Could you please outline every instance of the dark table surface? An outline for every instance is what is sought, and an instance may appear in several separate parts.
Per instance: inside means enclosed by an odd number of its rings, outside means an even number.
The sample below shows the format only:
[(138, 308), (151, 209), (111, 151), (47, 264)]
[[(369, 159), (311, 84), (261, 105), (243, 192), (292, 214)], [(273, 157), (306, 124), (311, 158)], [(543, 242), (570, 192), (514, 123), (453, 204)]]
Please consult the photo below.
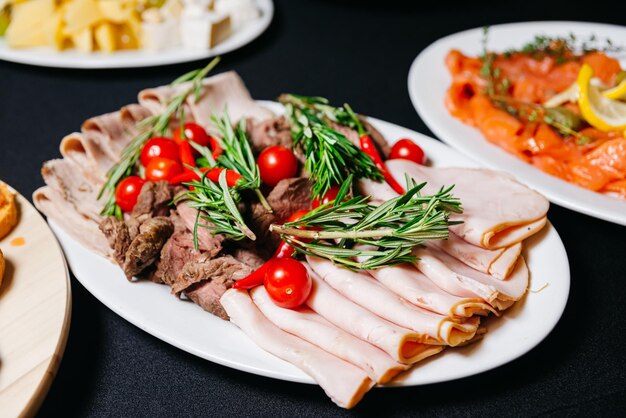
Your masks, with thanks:
[[(398, 416), (415, 415), (460, 416), (471, 415), (618, 415), (626, 405), (626, 280), (625, 228), (552, 205), (549, 218), (563, 238), (570, 259), (572, 285), (567, 309), (553, 332), (534, 350), (507, 365), (479, 375), (451, 382), (412, 388), (374, 390), (350, 413), (338, 408), (315, 386), (289, 383), (251, 375), (205, 361), (165, 343), (123, 320), (96, 299), (72, 276), (73, 310), (68, 344), (58, 374), (41, 409), (40, 416), (323, 416), (346, 415)], [(577, 20), (624, 23), (624, 4), (608, 7), (592, 2), (582, 9), (557, 2), (507, 2), (487, 0), (457, 4), (442, 1), (409, 6), (397, 1), (276, 1), (275, 19), (267, 32), (253, 43), (224, 57), (220, 70), (234, 69), (241, 74), (255, 98), (272, 99), (284, 90), (325, 96), (338, 103), (349, 101), (358, 111), (431, 135), (410, 104), (406, 86), (407, 72), (414, 57), (431, 42), (454, 32), (483, 25), (526, 20)], [(28, 196), (43, 183), (38, 170), (44, 161), (58, 156), (58, 144), (63, 135), (78, 129), (83, 120), (133, 102), (139, 89), (160, 85), (189, 70), (201, 66), (201, 62), (147, 69), (83, 71), (39, 68), (0, 62), (0, 125), (3, 131), (0, 152), (0, 177)]]

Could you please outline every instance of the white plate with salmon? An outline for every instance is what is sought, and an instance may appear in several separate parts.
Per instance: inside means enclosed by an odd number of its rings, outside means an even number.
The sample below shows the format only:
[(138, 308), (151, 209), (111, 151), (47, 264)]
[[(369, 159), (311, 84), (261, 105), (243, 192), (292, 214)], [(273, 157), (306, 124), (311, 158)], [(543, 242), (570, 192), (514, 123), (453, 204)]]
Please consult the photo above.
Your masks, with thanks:
[(408, 77), (408, 88), (411, 99), (419, 115), (438, 138), (485, 166), (511, 173), (521, 181), (541, 192), (553, 202), (569, 209), (626, 226), (626, 49), (626, 28), (613, 25), (577, 22), (524, 22), (467, 30), (438, 40), (422, 51), (413, 62)]
[(185, 82), (140, 91), (138, 103), (84, 122), (81, 131), (66, 136), (61, 143), (62, 158), (45, 163), (42, 172), (46, 185), (35, 192), (32, 200), (48, 218), (64, 249), (71, 269), (85, 287), (112, 310), (149, 333), (188, 352), (223, 365), (256, 374), (300, 383), (317, 383), (338, 406), (352, 409), (373, 386), (411, 386), (462, 378), (497, 367), (523, 355), (542, 341), (558, 322), (569, 296), (568, 258), (555, 228), (547, 220), (548, 200), (504, 173), (483, 169), (441, 143), (404, 128), (355, 113), (348, 105), (335, 107), (322, 98), (283, 93), (277, 102), (255, 102), (236, 73), (228, 72), (205, 78), (206, 70), (187, 74)]

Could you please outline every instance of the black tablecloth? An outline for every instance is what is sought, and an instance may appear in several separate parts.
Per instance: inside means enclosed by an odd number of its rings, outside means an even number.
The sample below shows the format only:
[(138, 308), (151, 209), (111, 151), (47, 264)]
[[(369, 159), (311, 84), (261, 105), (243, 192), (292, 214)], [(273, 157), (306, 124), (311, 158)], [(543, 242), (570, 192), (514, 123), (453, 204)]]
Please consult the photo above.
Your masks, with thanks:
[[(244, 373), (208, 362), (169, 345), (135, 327), (105, 307), (72, 278), (73, 306), (71, 328), (66, 350), (56, 378), (39, 414), (43, 416), (243, 416), (418, 415), (459, 416), (463, 415), (618, 414), (626, 404), (626, 326), (626, 277), (625, 228), (552, 205), (549, 218), (563, 238), (570, 259), (572, 286), (567, 308), (557, 327), (537, 348), (511, 363), (489, 372), (452, 382), (413, 388), (373, 390), (352, 413), (337, 408), (317, 386), (288, 383)], [(407, 94), (407, 73), (412, 60), (423, 48), (440, 37), (468, 28), (513, 21), (561, 19), (624, 23), (624, 4), (608, 7), (587, 1), (585, 9), (556, 2), (517, 2), (485, 1), (454, 4), (442, 1), (409, 6), (397, 1), (279, 1), (272, 26), (258, 40), (238, 51), (225, 56), (219, 70), (234, 69), (241, 74), (255, 98), (270, 99), (285, 91), (326, 96), (336, 103), (347, 101), (359, 111), (427, 134), (431, 134), (415, 112)], [(28, 196), (43, 183), (39, 173), (43, 161), (59, 156), (58, 145), (63, 135), (78, 129), (85, 118), (114, 110), (135, 100), (138, 90), (166, 83), (178, 75), (202, 65), (197, 63), (146, 69), (85, 71), (39, 68), (0, 62), (0, 177)]]

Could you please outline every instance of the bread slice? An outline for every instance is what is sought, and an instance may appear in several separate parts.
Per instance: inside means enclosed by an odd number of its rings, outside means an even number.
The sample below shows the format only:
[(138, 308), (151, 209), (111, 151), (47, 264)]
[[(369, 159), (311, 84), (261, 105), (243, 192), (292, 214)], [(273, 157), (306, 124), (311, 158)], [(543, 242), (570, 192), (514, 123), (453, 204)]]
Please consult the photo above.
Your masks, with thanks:
[(16, 224), (17, 222), (17, 210), (15, 202), (15, 196), (4, 183), (0, 183), (0, 239), (7, 235)]

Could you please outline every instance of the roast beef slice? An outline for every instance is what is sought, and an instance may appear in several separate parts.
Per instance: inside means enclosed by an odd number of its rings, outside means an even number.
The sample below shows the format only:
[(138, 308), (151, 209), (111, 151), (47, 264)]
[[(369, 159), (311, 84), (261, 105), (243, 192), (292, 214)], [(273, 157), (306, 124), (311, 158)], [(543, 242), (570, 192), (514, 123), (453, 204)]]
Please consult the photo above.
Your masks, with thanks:
[(132, 212), (132, 216), (137, 218), (143, 215), (158, 216), (163, 216), (168, 214), (168, 206), (172, 200), (173, 196), (171, 187), (167, 181), (151, 182), (149, 181), (144, 184)]
[(309, 180), (305, 178), (291, 178), (282, 180), (277, 184), (267, 197), (267, 201), (273, 209), (273, 213), (268, 213), (260, 203), (254, 203), (251, 207), (251, 227), (257, 237), (257, 248), (261, 253), (273, 252), (280, 242), (280, 237), (276, 234), (270, 232), (269, 228), (272, 223), (283, 222), (296, 211), (311, 208), (311, 184)]
[(126, 253), (125, 260), (122, 267), (129, 281), (134, 276), (140, 273), (147, 267), (154, 263), (159, 255), (163, 246), (174, 231), (173, 223), (167, 217), (155, 217), (147, 220), (140, 226), (138, 235), (131, 242)]

